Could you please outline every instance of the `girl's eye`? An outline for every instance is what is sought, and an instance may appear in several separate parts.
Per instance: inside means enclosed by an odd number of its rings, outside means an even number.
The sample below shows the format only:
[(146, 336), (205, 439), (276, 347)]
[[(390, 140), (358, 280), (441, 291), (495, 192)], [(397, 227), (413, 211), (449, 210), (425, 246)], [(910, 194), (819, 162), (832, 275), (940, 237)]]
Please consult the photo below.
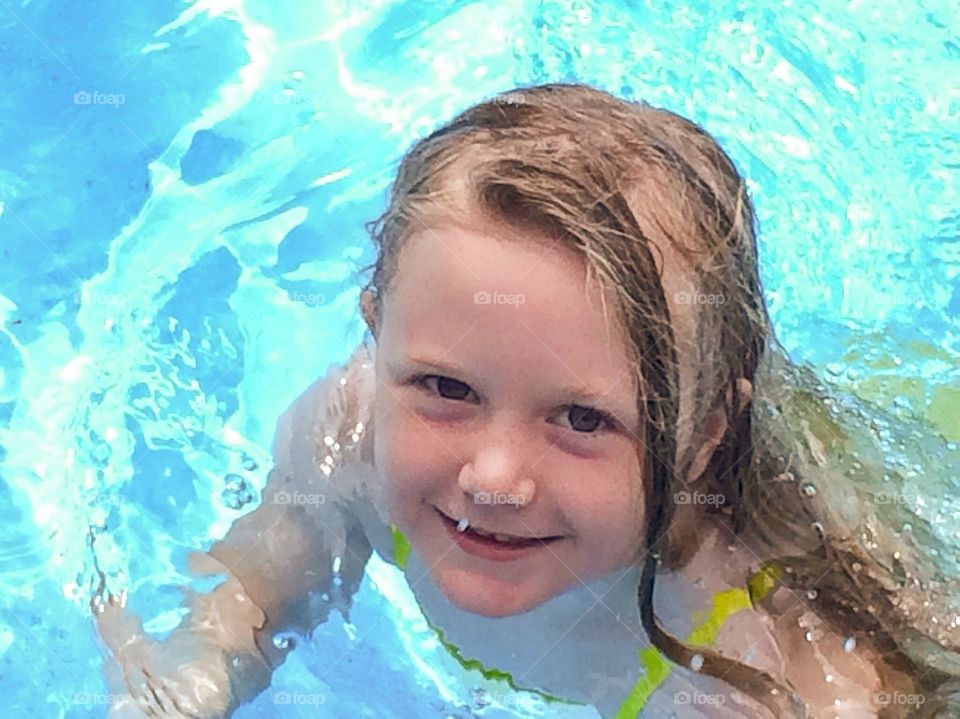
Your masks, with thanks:
[(613, 420), (604, 413), (598, 410), (577, 405), (573, 405), (569, 407), (567, 414), (571, 426), (577, 433), (594, 435), (597, 428), (602, 425), (606, 425), (607, 428), (612, 428), (614, 424)]
[[(596, 430), (601, 427), (608, 429), (613, 429), (617, 426), (615, 420), (604, 412), (594, 409), (577, 405), (570, 405), (565, 414), (569, 421), (571, 427), (576, 433), (593, 437), (600, 435)], [(432, 393), (451, 401), (465, 401), (472, 390), (467, 384), (448, 377), (436, 375), (420, 375), (412, 380), (414, 385), (422, 386)]]
[(433, 375), (424, 375), (416, 378), (415, 383), (429, 387), (428, 382), (435, 381), (435, 392), (443, 398), (458, 401), (463, 401), (470, 392), (470, 387), (464, 383), (458, 381), (448, 377)]

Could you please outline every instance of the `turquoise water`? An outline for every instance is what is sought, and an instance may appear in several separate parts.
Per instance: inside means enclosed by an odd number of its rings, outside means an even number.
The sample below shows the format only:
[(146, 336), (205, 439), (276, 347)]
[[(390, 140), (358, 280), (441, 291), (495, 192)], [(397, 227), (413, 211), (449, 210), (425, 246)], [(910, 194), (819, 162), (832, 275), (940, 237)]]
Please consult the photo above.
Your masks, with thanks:
[[(160, 634), (176, 625), (186, 551), (210, 546), (251, 503), (270, 466), (269, 446), (276, 418), (300, 390), (360, 341), (357, 268), (373, 259), (361, 224), (378, 214), (399, 153), (446, 118), (476, 100), (519, 84), (579, 80), (672, 109), (697, 121), (718, 138), (748, 178), (759, 215), (763, 280), (779, 336), (796, 360), (806, 360), (837, 384), (907, 415), (921, 415), (946, 437), (960, 440), (960, 89), (960, 11), (953, 2), (792, 3), (534, 2), (285, 2), (231, 1), (74, 4), (24, 0), (0, 5), (0, 454), (0, 704), (13, 716), (104, 716), (106, 709), (98, 645), (87, 607), (97, 562), (115, 589), (129, 586), (133, 608)], [(521, 697), (490, 707), (463, 678), (444, 671), (406, 595), (387, 569), (374, 562), (348, 623), (336, 616), (294, 651), (269, 690), (240, 716), (317, 716), (317, 706), (279, 703), (275, 692), (324, 692), (323, 716), (374, 716), (533, 716), (540, 710)]]

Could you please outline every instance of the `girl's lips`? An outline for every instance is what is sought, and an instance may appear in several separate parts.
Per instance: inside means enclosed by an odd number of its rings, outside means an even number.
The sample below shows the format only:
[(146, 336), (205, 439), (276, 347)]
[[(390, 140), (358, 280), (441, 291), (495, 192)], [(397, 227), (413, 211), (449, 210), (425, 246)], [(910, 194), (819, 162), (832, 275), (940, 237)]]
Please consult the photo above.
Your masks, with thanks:
[(479, 558), (497, 562), (513, 561), (528, 557), (536, 553), (543, 547), (555, 541), (561, 537), (548, 538), (545, 540), (537, 539), (508, 542), (502, 542), (492, 538), (482, 536), (468, 529), (464, 532), (458, 531), (456, 523), (441, 513), (443, 526), (453, 541), (461, 551)]
[(491, 532), (481, 529), (487, 536), (482, 535), (477, 532), (473, 531), (473, 528), (468, 526), (466, 530), (461, 532), (458, 527), (458, 522), (447, 515), (436, 507), (434, 507), (446, 525), (456, 531), (458, 535), (465, 535), (478, 540), (489, 542), (495, 545), (510, 547), (537, 546), (551, 542), (564, 537), (556, 535), (541, 537), (516, 537), (507, 541), (500, 541), (489, 535), (493, 534), (506, 535), (511, 537), (515, 536), (507, 533)]

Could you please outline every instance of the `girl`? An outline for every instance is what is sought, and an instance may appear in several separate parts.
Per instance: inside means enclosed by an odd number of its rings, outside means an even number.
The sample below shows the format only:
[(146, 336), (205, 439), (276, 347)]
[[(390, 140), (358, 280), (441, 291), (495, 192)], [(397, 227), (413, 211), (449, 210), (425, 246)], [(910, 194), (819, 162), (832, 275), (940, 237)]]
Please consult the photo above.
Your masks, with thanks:
[[(792, 366), (773, 336), (758, 280), (753, 209), (732, 161), (702, 129), (675, 114), (579, 85), (546, 85), (507, 93), (471, 108), (414, 146), (401, 163), (385, 214), (369, 226), (379, 253), (360, 305), (374, 342), (357, 349), (348, 365), (307, 389), (279, 421), (270, 476), (259, 508), (238, 521), (209, 554), (194, 555), (196, 572), (220, 572), (226, 579), (210, 595), (189, 597), (189, 615), (164, 643), (149, 639), (118, 597), (98, 595), (93, 602), (101, 634), (116, 660), (107, 666), (115, 716), (223, 716), (265, 686), (286, 652), (271, 641), (278, 630), (308, 632), (335, 606), (346, 612), (372, 551), (402, 568), (428, 619), (450, 652), (466, 665), (552, 700), (594, 705), (603, 716), (951, 716), (960, 709), (956, 560), (902, 503), (877, 500), (906, 492), (900, 471), (887, 465), (884, 444), (899, 428), (894, 419), (847, 398), (840, 408), (808, 370)], [(940, 473), (960, 466), (958, 452), (933, 439), (912, 451)]]

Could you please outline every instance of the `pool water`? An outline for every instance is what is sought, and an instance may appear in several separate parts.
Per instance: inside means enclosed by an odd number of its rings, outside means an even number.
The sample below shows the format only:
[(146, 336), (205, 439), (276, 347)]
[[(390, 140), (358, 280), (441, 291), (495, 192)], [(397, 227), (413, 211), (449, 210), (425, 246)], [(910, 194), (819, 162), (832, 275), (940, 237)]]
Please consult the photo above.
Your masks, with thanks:
[[(960, 64), (960, 10), (952, 0), (802, 3), (514, 1), (323, 2), (236, 0), (72, 3), (26, 0), (0, 4), (0, 473), (0, 700), (7, 716), (88, 717), (107, 713), (100, 649), (86, 605), (99, 568), (158, 634), (178, 624), (185, 554), (221, 538), (234, 519), (250, 509), (271, 465), (269, 447), (277, 416), (307, 384), (361, 340), (358, 268), (373, 259), (361, 224), (379, 214), (396, 159), (411, 142), (474, 101), (516, 85), (578, 80), (671, 109), (697, 121), (718, 138), (748, 178), (759, 217), (763, 281), (779, 338), (797, 361), (807, 361), (832, 382), (960, 442)], [(592, 716), (587, 710), (546, 709), (528, 696), (482, 695), (478, 682), (449, 668), (396, 574), (375, 558), (348, 621), (336, 615), (294, 650), (268, 690), (237, 716), (317, 716), (319, 706), (289, 699), (301, 692), (323, 697), (322, 716)], [(960, 539), (956, 517), (936, 523), (946, 538)], [(957, 482), (958, 471), (928, 481)]]

